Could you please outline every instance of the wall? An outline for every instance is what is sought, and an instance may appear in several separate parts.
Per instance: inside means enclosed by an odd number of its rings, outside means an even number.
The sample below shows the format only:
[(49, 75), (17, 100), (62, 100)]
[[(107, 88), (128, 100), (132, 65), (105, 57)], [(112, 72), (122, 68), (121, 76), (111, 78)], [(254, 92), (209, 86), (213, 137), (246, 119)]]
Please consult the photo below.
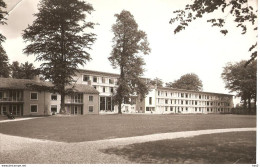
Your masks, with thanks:
[[(99, 95), (97, 94), (83, 94), (83, 115), (88, 114), (99, 114)], [(89, 106), (93, 106), (93, 112), (89, 112)], [(89, 101), (89, 96), (93, 96), (93, 101)]]

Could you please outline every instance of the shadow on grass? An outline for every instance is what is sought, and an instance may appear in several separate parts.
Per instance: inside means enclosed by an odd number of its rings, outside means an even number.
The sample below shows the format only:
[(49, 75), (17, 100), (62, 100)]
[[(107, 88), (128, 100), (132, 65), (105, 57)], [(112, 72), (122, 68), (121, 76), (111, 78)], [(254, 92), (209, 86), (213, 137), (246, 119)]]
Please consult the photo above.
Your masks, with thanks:
[(116, 148), (111, 148), (101, 151), (108, 154), (115, 154), (123, 157), (135, 163), (143, 163), (176, 164), (231, 164), (235, 163), (240, 164), (256, 164), (256, 132), (233, 132), (231, 133), (213, 134), (207, 135), (203, 135), (190, 138), (183, 138), (168, 140), (163, 140), (154, 142), (150, 142), (137, 144), (132, 144), (127, 146), (123, 146)]

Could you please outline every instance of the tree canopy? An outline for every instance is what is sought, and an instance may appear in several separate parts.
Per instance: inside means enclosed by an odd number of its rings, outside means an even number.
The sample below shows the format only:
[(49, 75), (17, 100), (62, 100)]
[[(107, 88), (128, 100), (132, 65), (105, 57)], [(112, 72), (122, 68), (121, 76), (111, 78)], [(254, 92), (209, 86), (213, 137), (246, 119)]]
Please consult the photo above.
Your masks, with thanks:
[(123, 101), (127, 101), (135, 92), (143, 99), (148, 92), (148, 88), (144, 80), (140, 78), (143, 74), (144, 71), (143, 66), (145, 64), (143, 59), (140, 55), (142, 54), (147, 55), (150, 51), (149, 44), (147, 40), (147, 36), (145, 32), (138, 29), (138, 25), (135, 20), (133, 15), (128, 11), (124, 10), (119, 14), (115, 14), (116, 19), (116, 23), (112, 26), (112, 30), (114, 34), (114, 36), (112, 40), (113, 44), (113, 48), (110, 57), (108, 58), (114, 68), (120, 68), (120, 74), (119, 78), (117, 91), (114, 97), (114, 101), (119, 107), (119, 113), (121, 113), (121, 105)]
[(156, 77), (155, 79), (149, 81), (149, 84), (153, 86), (163, 87), (163, 83), (162, 79), (160, 79)]
[(251, 106), (250, 106), (252, 98), (256, 103), (257, 79), (257, 60), (252, 61), (245, 69), (244, 64), (247, 62), (244, 60), (239, 62), (233, 63), (229, 63), (225, 66), (223, 70), (222, 77), (225, 83), (225, 87), (231, 91), (229, 92), (236, 92), (237, 96), (241, 97), (244, 102), (244, 105), (247, 105), (246, 101), (248, 101), (248, 106), (250, 111), (251, 110)]
[(61, 95), (61, 112), (63, 112), (65, 107), (64, 100), (66, 92), (65, 87), (73, 82), (72, 77), (75, 73), (77, 71), (78, 65), (83, 65), (91, 59), (89, 54), (86, 49), (90, 49), (95, 40), (95, 34), (89, 32), (88, 28), (93, 29), (95, 24), (91, 22), (86, 22), (85, 17), (94, 10), (92, 6), (84, 1), (80, 0), (42, 0), (38, 6), (38, 13), (34, 14), (36, 18), (31, 26), (30, 24), (24, 31), (23, 38), (25, 42), (29, 43), (23, 51), (28, 55), (32, 54), (36, 56), (36, 61), (43, 61), (40, 67), (42, 73), (44, 77), (52, 82)]
[[(0, 77), (5, 77), (5, 78), (9, 77), (10, 72), (8, 60), (8, 57), (4, 49), (2, 44), (5, 40), (6, 39), (0, 32), (0, 70), (1, 68), (0, 73)], [(4, 1), (2, 0), (0, 0), (0, 25), (4, 25), (6, 24), (5, 20), (7, 19), (3, 16), (8, 13), (5, 11), (6, 5)]]
[(176, 80), (172, 83), (173, 82), (167, 83), (166, 82), (166, 87), (170, 87), (173, 88), (189, 90), (202, 91), (203, 89), (202, 81), (199, 78), (196, 74), (190, 73), (191, 74), (186, 74), (180, 77), (180, 79)]
[(36, 69), (35, 68), (32, 63), (25, 62), (24, 65), (22, 62), (21, 65), (18, 61), (14, 61), (10, 66), (11, 72), (11, 76), (12, 78), (21, 79), (32, 79), (38, 74), (38, 70)]
[[(220, 32), (226, 35), (228, 31), (225, 26), (226, 21), (226, 17), (230, 15), (232, 16), (233, 20), (236, 25), (242, 29), (242, 34), (246, 33), (249, 27), (256, 31), (257, 29), (257, 10), (248, 4), (248, 0), (228, 0), (230, 1), (224, 0), (193, 0), (193, 4), (187, 4), (184, 10), (177, 10), (173, 12), (175, 16), (170, 20), (170, 24), (178, 22), (178, 24), (173, 33), (177, 33), (183, 30), (193, 21), (199, 18), (201, 18), (205, 15), (217, 11), (222, 11), (224, 16), (217, 18), (212, 18), (207, 20), (207, 22), (211, 23), (212, 27), (220, 27)], [(247, 63), (247, 64), (254, 60), (257, 56), (257, 40), (255, 44), (254, 42), (250, 48), (249, 47), (249, 52), (251, 52), (251, 59)], [(251, 25), (250, 27), (249, 22)]]

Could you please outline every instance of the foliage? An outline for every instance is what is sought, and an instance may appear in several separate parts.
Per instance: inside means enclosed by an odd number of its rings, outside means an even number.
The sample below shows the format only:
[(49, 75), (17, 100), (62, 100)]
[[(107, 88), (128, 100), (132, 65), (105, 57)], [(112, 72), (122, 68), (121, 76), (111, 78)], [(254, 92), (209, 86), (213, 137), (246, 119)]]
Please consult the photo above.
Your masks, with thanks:
[[(236, 92), (238, 96), (240, 96), (244, 101), (248, 100), (248, 104), (250, 105), (251, 104), (251, 99), (254, 99), (255, 103), (256, 102), (257, 82), (257, 60), (252, 61), (245, 69), (244, 64), (247, 62), (244, 60), (233, 64), (232, 63), (228, 63), (224, 68), (222, 75), (222, 77), (224, 81), (226, 86), (224, 86), (232, 92)], [(249, 105), (249, 110), (250, 108), (251, 107)]]
[(145, 83), (146, 82), (139, 77), (144, 73), (143, 65), (145, 64), (143, 58), (139, 56), (141, 53), (146, 55), (150, 52), (149, 43), (148, 44), (146, 33), (143, 31), (138, 29), (138, 25), (134, 19), (134, 16), (128, 11), (123, 10), (120, 14), (115, 14), (116, 19), (116, 23), (112, 26), (112, 30), (114, 34), (113, 40), (113, 49), (109, 58), (108, 58), (114, 68), (120, 67), (120, 76), (118, 82), (119, 86), (115, 95), (114, 99), (116, 104), (119, 104), (119, 113), (121, 113), (121, 105), (123, 101), (127, 101), (132, 94), (137, 93), (143, 99), (148, 92), (148, 88)]
[(196, 74), (190, 73), (191, 74), (186, 74), (180, 77), (180, 79), (176, 80), (172, 83), (173, 82), (167, 83), (166, 82), (166, 87), (170, 87), (173, 88), (189, 90), (202, 91), (203, 89), (202, 81), (199, 78)]
[(8, 78), (10, 73), (10, 70), (8, 60), (8, 56), (7, 56), (5, 51), (4, 51), (3, 47), (0, 47), (0, 77)]
[(160, 79), (156, 77), (155, 79), (149, 81), (149, 84), (153, 86), (163, 87), (163, 83), (162, 79)]
[(95, 40), (95, 34), (86, 32), (87, 28), (94, 29), (94, 23), (85, 21), (86, 14), (90, 14), (94, 10), (92, 5), (80, 0), (42, 0), (38, 7), (39, 12), (33, 16), (37, 17), (33, 24), (24, 30), (23, 37), (24, 41), (31, 43), (24, 49), (24, 53), (29, 55), (32, 54), (36, 55), (36, 61), (43, 61), (40, 67), (41, 71), (45, 78), (52, 82), (61, 95), (61, 112), (63, 112), (65, 107), (64, 100), (66, 91), (65, 90), (65, 85), (70, 85), (73, 81), (72, 77), (77, 71), (78, 65), (83, 65), (91, 59), (89, 54), (85, 49), (90, 49)]
[(11, 72), (11, 76), (12, 78), (21, 79), (32, 79), (38, 74), (38, 70), (36, 69), (35, 68), (32, 63), (28, 63), (28, 61), (23, 64), (22, 62), (20, 65), (18, 61), (14, 61), (10, 66)]
[[(213, 18), (206, 21), (211, 23), (212, 27), (218, 27), (222, 29), (219, 31), (225, 35), (229, 32), (225, 28), (226, 18), (230, 13), (233, 17), (233, 21), (237, 24), (236, 25), (242, 29), (242, 34), (246, 33), (248, 27), (252, 27), (254, 31), (257, 30), (257, 10), (250, 6), (249, 5), (247, 0), (228, 0), (230, 1), (222, 0), (194, 0), (192, 4), (187, 4), (184, 10), (178, 10), (174, 11), (175, 17), (170, 20), (170, 24), (177, 22), (179, 22), (178, 26), (175, 28), (174, 32), (175, 34), (185, 29), (190, 23), (198, 18), (202, 18), (206, 14), (212, 13), (216, 11), (222, 11), (222, 13), (227, 15), (221, 18)], [(248, 63), (254, 60), (257, 56), (257, 51), (256, 49), (257, 43), (251, 46), (249, 50), (251, 53), (251, 58)], [(252, 26), (249, 26), (248, 23), (251, 23)]]
[[(10, 70), (9, 68), (8, 57), (2, 45), (2, 44), (5, 40), (6, 39), (0, 32), (0, 70), (1, 68), (0, 73), (0, 77), (5, 77), (5, 78), (9, 77)], [(6, 8), (6, 5), (4, 1), (2, 0), (0, 0), (0, 25), (4, 25), (6, 24), (5, 20), (7, 19), (3, 16), (8, 13), (3, 9)]]

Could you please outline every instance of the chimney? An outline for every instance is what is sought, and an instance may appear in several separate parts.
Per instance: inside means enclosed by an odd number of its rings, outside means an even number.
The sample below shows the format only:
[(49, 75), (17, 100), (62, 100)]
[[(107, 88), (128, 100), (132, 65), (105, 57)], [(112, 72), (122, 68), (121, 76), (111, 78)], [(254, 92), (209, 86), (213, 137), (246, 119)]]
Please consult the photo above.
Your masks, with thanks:
[(33, 78), (33, 80), (37, 82), (41, 82), (39, 75), (35, 75)]

